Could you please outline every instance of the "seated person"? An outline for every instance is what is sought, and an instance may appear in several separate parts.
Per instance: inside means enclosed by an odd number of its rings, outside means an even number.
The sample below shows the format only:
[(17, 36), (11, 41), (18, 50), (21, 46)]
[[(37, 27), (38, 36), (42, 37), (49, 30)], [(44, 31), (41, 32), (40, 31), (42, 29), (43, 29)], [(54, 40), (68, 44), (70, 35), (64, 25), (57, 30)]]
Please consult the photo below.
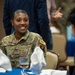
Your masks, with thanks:
[(30, 55), (28, 56), (30, 57), (32, 53), (33, 52), (35, 47), (38, 46), (43, 50), (44, 54), (45, 57), (46, 53), (45, 55), (47, 48), (46, 49), (46, 44), (43, 40), (41, 36), (39, 34), (28, 31), (29, 22), (29, 18), (27, 14), (24, 10), (17, 10), (13, 13), (12, 17), (11, 22), (15, 30), (11, 35), (7, 36), (4, 37), (1, 41), (1, 48), (5, 54), (9, 57), (10, 61), (11, 61), (12, 67), (20, 67), (19, 64), (19, 57)]
[(73, 8), (70, 13), (68, 17), (68, 21), (71, 23), (72, 27), (72, 35), (74, 39), (75, 37), (75, 8)]

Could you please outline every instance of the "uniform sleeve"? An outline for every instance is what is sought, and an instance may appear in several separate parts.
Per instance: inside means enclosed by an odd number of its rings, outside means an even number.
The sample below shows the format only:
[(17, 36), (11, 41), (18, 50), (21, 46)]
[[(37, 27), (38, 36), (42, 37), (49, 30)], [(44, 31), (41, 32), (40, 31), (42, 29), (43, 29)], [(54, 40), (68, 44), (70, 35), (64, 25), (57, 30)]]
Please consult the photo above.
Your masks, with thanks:
[(9, 35), (11, 32), (11, 26), (12, 26), (10, 22), (9, 11), (9, 5), (8, 7), (9, 0), (5, 0), (4, 5), (3, 18), (3, 23), (6, 35)]
[(34, 44), (35, 46), (34, 47), (38, 46), (43, 50), (45, 58), (46, 56), (46, 52), (47, 50), (46, 43), (45, 43), (40, 35), (39, 35), (35, 37)]
[(44, 39), (40, 38), (38, 39), (40, 48), (42, 49), (44, 53), (47, 51), (46, 44), (43, 40)]
[(7, 52), (5, 48), (5, 47), (4, 43), (5, 45), (3, 38), (0, 42), (0, 47), (4, 54), (5, 53), (7, 56)]

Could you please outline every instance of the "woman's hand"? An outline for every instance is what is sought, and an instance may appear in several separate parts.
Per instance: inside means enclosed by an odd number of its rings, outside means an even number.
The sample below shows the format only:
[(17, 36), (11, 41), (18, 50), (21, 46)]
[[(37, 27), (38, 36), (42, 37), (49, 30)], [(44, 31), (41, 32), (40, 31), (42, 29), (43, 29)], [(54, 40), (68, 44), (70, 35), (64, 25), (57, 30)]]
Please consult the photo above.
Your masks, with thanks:
[(58, 19), (62, 17), (63, 14), (60, 12), (61, 8), (60, 6), (57, 11), (54, 13), (53, 17), (54, 19)]

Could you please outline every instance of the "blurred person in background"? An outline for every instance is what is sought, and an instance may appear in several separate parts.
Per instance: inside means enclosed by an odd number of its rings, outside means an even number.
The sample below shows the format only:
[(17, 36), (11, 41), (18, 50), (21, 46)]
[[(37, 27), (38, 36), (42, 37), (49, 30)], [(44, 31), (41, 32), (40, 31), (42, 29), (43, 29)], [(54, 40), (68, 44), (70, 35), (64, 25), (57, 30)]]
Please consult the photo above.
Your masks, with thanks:
[(75, 39), (75, 8), (73, 8), (70, 12), (69, 16), (68, 17), (68, 22), (71, 23), (72, 27), (72, 39)]
[(57, 8), (59, 9), (57, 10), (55, 2), (55, 0), (46, 0), (47, 2), (47, 6), (48, 16), (50, 23), (49, 23), (51, 31), (52, 33), (56, 32), (54, 33), (60, 33), (60, 30), (56, 28), (59, 28), (59, 26), (55, 24), (57, 22), (55, 21), (61, 18), (63, 14), (60, 12), (61, 8), (62, 7)]
[[(67, 23), (72, 27), (71, 31), (72, 29), (71, 40), (74, 41), (75, 41), (75, 7), (72, 7), (70, 11), (69, 12), (68, 16), (67, 17)], [(75, 75), (75, 66), (70, 66), (69, 70), (70, 68), (70, 75)], [(73, 6), (74, 6), (74, 5), (73, 4)], [(74, 56), (75, 58), (75, 55)], [(74, 58), (74, 60), (75, 60), (75, 59)]]
[(67, 33), (66, 29), (67, 31), (66, 27), (69, 25), (67, 19), (70, 12), (75, 6), (75, 0), (55, 0), (55, 1), (57, 8), (61, 7), (61, 12), (63, 15), (63, 17), (58, 20), (57, 19), (57, 23), (60, 27), (62, 35), (63, 33), (66, 37), (66, 31)]
[(29, 20), (30, 22), (28, 30), (36, 33), (40, 34), (45, 42), (46, 42), (47, 48), (48, 50), (52, 50), (52, 42), (51, 33), (49, 27), (49, 22), (47, 12), (46, 0), (5, 0), (4, 4), (4, 8), (3, 23), (4, 27), (6, 35), (7, 35), (11, 34), (14, 30), (12, 25), (11, 24), (10, 20), (11, 20), (12, 13), (14, 13), (17, 9), (21, 9), (25, 10), (28, 14), (29, 16)]

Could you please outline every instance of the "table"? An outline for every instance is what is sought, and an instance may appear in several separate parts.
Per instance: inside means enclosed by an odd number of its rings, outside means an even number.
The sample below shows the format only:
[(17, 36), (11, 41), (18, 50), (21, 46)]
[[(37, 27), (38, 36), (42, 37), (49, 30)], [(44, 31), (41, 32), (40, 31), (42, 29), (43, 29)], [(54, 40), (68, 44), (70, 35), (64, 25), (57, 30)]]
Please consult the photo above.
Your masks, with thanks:
[(67, 44), (66, 49), (68, 57), (69, 56), (74, 56), (75, 52), (75, 39), (71, 40), (67, 40)]
[[(0, 75), (21, 75), (21, 70), (23, 69), (17, 68), (13, 68), (12, 71), (11, 71), (4, 73), (0, 73)], [(34, 75), (36, 74), (31, 74), (27, 73), (32, 71), (29, 70), (26, 70), (24, 71), (28, 74), (26, 75)]]
[[(66, 70), (60, 71), (62, 70), (58, 70), (48, 69), (43, 69), (40, 74), (36, 74), (39, 75), (67, 75), (67, 71)], [(1, 75), (21, 75), (20, 72), (22, 69), (17, 68), (13, 68), (11, 72), (1, 73), (0, 74)], [(32, 71), (28, 70), (27, 70), (24, 72), (28, 74), (26, 75), (36, 75), (34, 74), (29, 74), (27, 73)]]

